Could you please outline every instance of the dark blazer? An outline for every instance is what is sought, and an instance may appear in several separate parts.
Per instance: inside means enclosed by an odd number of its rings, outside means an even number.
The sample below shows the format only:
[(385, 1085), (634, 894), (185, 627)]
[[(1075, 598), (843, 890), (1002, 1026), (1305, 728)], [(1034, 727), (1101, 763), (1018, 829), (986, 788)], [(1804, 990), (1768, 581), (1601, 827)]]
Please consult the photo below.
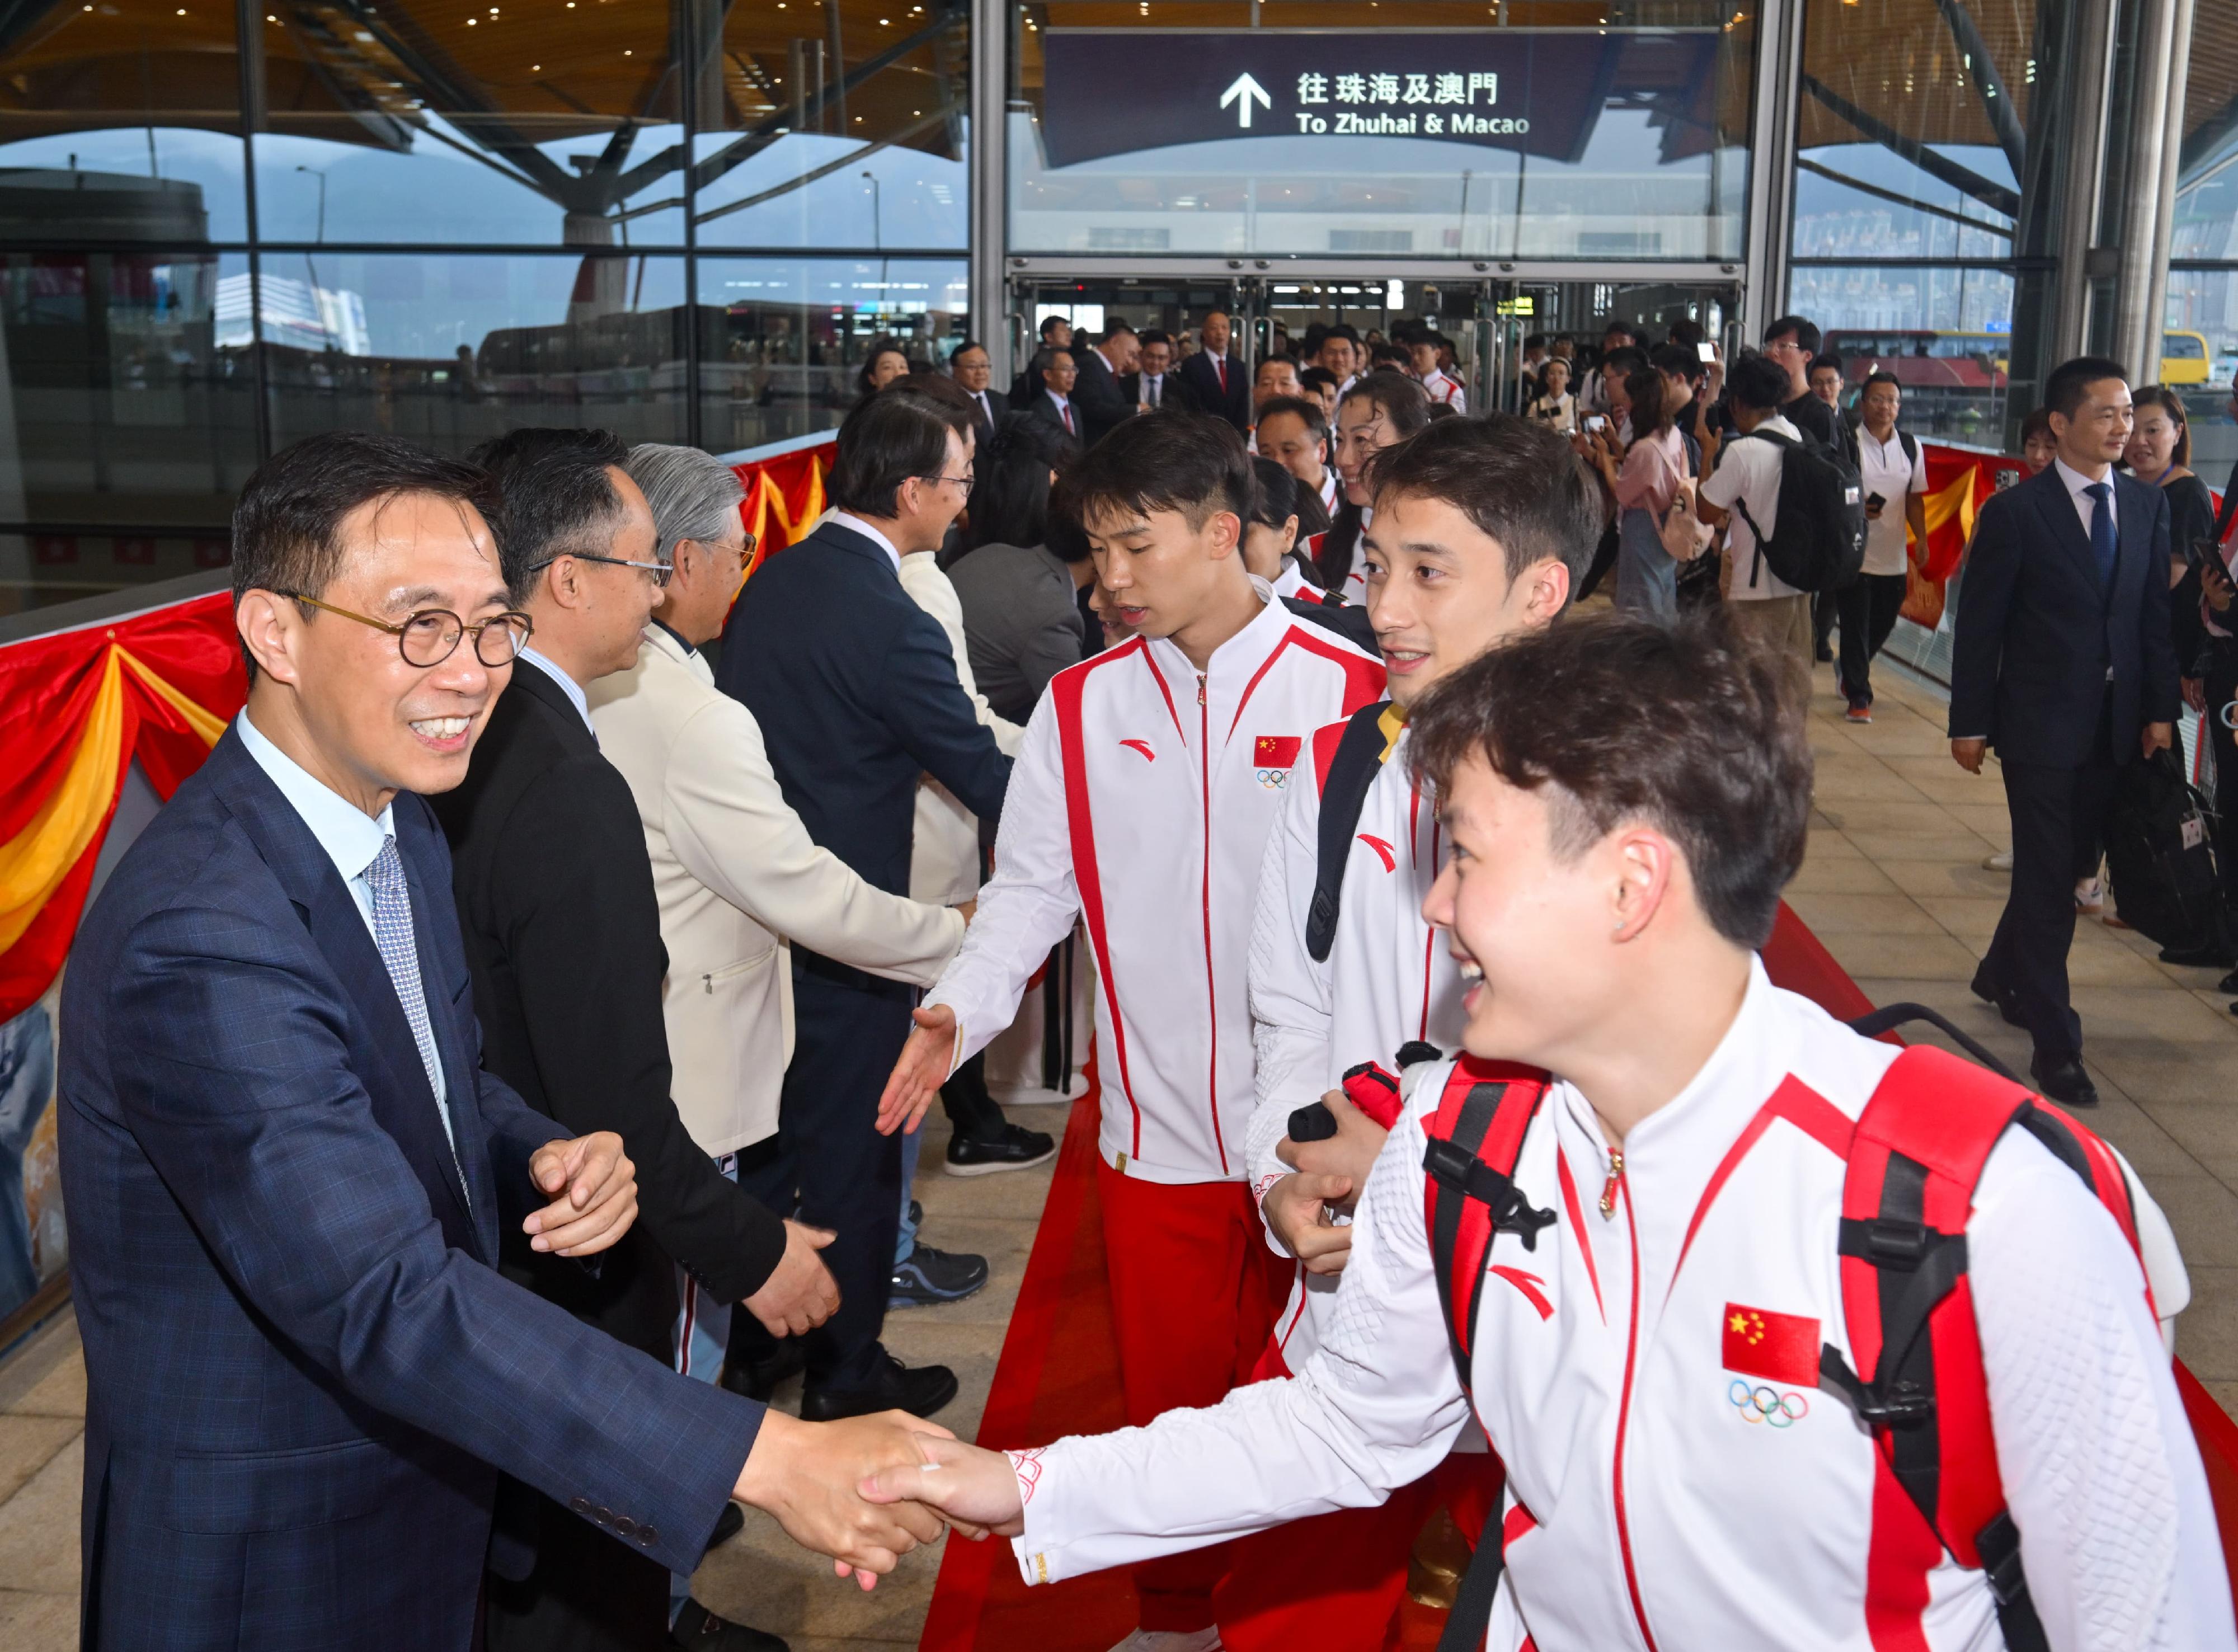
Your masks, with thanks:
[(82, 1636), (87, 1647), (313, 1646), (377, 1652), (407, 1645), (460, 1652), (470, 1643), (498, 1474), (526, 1481), (664, 1566), (692, 1569), (752, 1444), (763, 1408), (667, 1371), (499, 1277), (500, 1233), (541, 1202), (526, 1175), (533, 1148), (563, 1133), (479, 1066), (473, 997), (449, 891), (450, 856), (424, 801), (400, 794), (394, 814), (464, 1189), (408, 1025), (359, 907), (309, 829), (230, 730), (121, 861), (80, 928), (63, 995), (60, 1124), (74, 1290), (88, 1372)]
[(1045, 424), (1056, 432), (1074, 452), (1085, 446), (1086, 414), (1076, 396), (1069, 400), (1076, 428), (1068, 431), (1055, 403), (1044, 388), (1038, 388), (1022, 406), (1022, 416)]
[(984, 417), (977, 398), (968, 391), (964, 393), (972, 401), (977, 442), (983, 447), (991, 437), (1010, 409), (1011, 400), (1003, 393), (990, 387), (984, 393), (988, 406), (992, 411), (992, 422)]
[(1078, 374), (1071, 400), (1076, 415), (1081, 420), (1083, 445), (1092, 446), (1114, 427), (1136, 413), (1136, 401), (1122, 393), (1117, 379), (1101, 352), (1090, 344), (1073, 352)]
[[(834, 519), (758, 568), (731, 611), (717, 673), (717, 684), (755, 712), (781, 792), (811, 836), (878, 889), (907, 893), (917, 777), (929, 771), (974, 813), (989, 819), (998, 814), (1011, 767), (962, 691), (947, 635), (906, 593), (884, 549)], [(875, 993), (909, 990), (795, 948), (798, 966)]]
[(1225, 417), (1240, 433), (1248, 432), (1251, 424), (1251, 377), (1241, 360), (1232, 355), (1227, 357), (1228, 388), (1222, 393), (1219, 374), (1209, 354), (1201, 349), (1181, 363), (1180, 376), (1195, 395), (1200, 409)]
[[(1200, 411), (1200, 404), (1195, 392), (1177, 370), (1170, 368), (1163, 376), (1159, 408), (1193, 412)], [(1137, 371), (1119, 377), (1116, 383), (1128, 406), (1138, 408), (1142, 406), (1143, 373)]]
[(1953, 737), (1985, 737), (2010, 761), (2077, 767), (2089, 757), (2111, 667), (2113, 755), (2118, 763), (2135, 756), (2143, 724), (2174, 721), (2180, 700), (2168, 608), (2169, 512), (2162, 490), (2114, 473), (2118, 551), (2111, 592), (2102, 591), (2088, 537), (2056, 466), (1987, 500), (1980, 512), (1959, 586), (1949, 729)]
[(500, 1265), (508, 1276), (653, 1358), (669, 1358), (677, 1297), (671, 1259), (700, 1280), (716, 1300), (734, 1302), (760, 1288), (783, 1255), (783, 1222), (718, 1173), (684, 1127), (671, 1096), (671, 1067), (660, 994), (667, 962), (644, 833), (632, 796), (559, 684), (538, 665), (519, 664), (475, 747), (466, 783), (430, 802), (450, 843), (458, 913), (484, 1033), (483, 1061), (531, 1106), (576, 1133), (616, 1131), (638, 1169), (639, 1222), (593, 1275), (573, 1261), (534, 1253), (517, 1232), (506, 1234)]
[(979, 546), (959, 558), (948, 572), (962, 609), (969, 658), (977, 688), (997, 714), (1021, 725), (1027, 721), (1051, 677), (1081, 659), (1083, 628), (1075, 601), (1076, 586), (1063, 558), (1044, 546), (1016, 546), (997, 543)]

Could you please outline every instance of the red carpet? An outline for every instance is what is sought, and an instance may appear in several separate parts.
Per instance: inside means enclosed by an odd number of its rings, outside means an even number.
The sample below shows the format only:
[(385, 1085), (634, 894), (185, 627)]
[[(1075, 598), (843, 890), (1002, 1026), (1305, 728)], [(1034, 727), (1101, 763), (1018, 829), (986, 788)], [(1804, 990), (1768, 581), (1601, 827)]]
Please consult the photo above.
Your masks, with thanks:
[[(1045, 1443), (1066, 1434), (1104, 1431), (1123, 1425), (1094, 1178), (1097, 1090), (1091, 1059), (1089, 1092), (1074, 1105), (1046, 1205), (996, 1373), (978, 1440), (990, 1448), (1013, 1448)], [(1007, 1542), (949, 1543), (920, 1647), (925, 1652), (1102, 1652), (1135, 1627), (1132, 1590), (1124, 1572), (1109, 1572), (1030, 1590), (1023, 1584)], [(1811, 931), (1783, 903), (1763, 960), (1774, 983), (1811, 997), (1838, 1017), (1851, 1019), (1875, 1008)], [(2179, 1361), (2177, 1379), (2202, 1451), (2227, 1549), (2238, 1536), (2238, 1427)], [(1409, 1606), (1402, 1615), (1400, 1645), (1433, 1646), (1440, 1615)], [(2230, 1553), (2232, 1573), (2238, 1577), (2238, 1549)], [(1367, 1649), (1331, 1648), (1324, 1652), (1373, 1652)]]

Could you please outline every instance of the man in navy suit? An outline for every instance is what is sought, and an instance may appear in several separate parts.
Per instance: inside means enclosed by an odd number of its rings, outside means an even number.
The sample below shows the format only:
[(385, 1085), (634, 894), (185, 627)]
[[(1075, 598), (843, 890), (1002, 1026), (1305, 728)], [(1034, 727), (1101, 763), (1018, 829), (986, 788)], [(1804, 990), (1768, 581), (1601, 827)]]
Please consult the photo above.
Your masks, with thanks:
[(1208, 312), (1201, 327), (1202, 348), (1182, 363), (1181, 376), (1201, 409), (1225, 419), (1241, 433), (1248, 433), (1252, 422), (1250, 376), (1239, 360), (1228, 354), (1232, 330), (1228, 314), (1215, 308)]
[(1072, 394), (1073, 404), (1082, 416), (1083, 446), (1092, 446), (1119, 423), (1136, 414), (1136, 402), (1121, 388), (1122, 380), (1135, 372), (1140, 355), (1139, 334), (1124, 320), (1113, 322), (1095, 347), (1074, 350), (1078, 380)]
[(2066, 962), (2074, 932), (2076, 878), (2094, 874), (2118, 774), (2128, 763), (2170, 745), (2180, 693), (2168, 616), (2169, 512), (2162, 490), (2113, 472), (2133, 428), (2130, 393), (2120, 364), (2087, 356), (2061, 365), (2047, 380), (2046, 404), (2058, 450), (2053, 465), (1986, 503), (1979, 517), (1959, 591), (1950, 718), (1952, 755), (1963, 768), (1978, 773), (1989, 746), (1999, 755), (2011, 822), (2014, 864), (2009, 900), (1972, 989), (2033, 1036), (2032, 1074), (2045, 1095), (2070, 1105), (2095, 1106), (2098, 1096), (2081, 1061), (2081, 1023), (2070, 1006)]
[[(755, 713), (780, 790), (813, 838), (877, 889), (907, 893), (917, 784), (928, 771), (983, 820), (998, 815), (1010, 767), (962, 690), (948, 637), (900, 585), (900, 557), (937, 548), (972, 487), (972, 421), (964, 400), (887, 393), (858, 404), (841, 427), (828, 486), (837, 512), (804, 541), (772, 557), (746, 584), (727, 625), (716, 682)], [(877, 1133), (877, 1099), (910, 1030), (912, 990), (796, 947), (792, 954), (795, 1047), (781, 1094), (778, 1160), (751, 1190), (784, 1213), (797, 1192), (798, 1220), (838, 1234), (821, 1254), (840, 1286), (841, 1306), (824, 1326), (798, 1339), (806, 1364), (803, 1416), (831, 1418), (896, 1407), (925, 1417), (955, 1397), (957, 1379), (946, 1366), (903, 1367), (880, 1344), (903, 1199), (899, 1139)], [(733, 1320), (733, 1352), (773, 1358), (749, 1326)]]
[(496, 1479), (508, 1473), (664, 1568), (693, 1567), (727, 1498), (767, 1509), (800, 1541), (876, 1571), (938, 1529), (928, 1515), (886, 1525), (852, 1493), (865, 1463), (916, 1457), (906, 1417), (816, 1429), (676, 1374), (500, 1277), (501, 1224), (531, 1233), (533, 1247), (594, 1269), (635, 1217), (635, 1170), (610, 1132), (571, 1139), (478, 1066), (479, 1038), (444, 839), (421, 796), (454, 786), (529, 629), (507, 605), (480, 470), (385, 438), (335, 433), (296, 444), (250, 477), (235, 515), (235, 617), (252, 677), (246, 710), (123, 858), (81, 928), (64, 993), (60, 1125), (74, 1286), (88, 1369), (82, 1636), (88, 1648), (466, 1649), (472, 1643)]

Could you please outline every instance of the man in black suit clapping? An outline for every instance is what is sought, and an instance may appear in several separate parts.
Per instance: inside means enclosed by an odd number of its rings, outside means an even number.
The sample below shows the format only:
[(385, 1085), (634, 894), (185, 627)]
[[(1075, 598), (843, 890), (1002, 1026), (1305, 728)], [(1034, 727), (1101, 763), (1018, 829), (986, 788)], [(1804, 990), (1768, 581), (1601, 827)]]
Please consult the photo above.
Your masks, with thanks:
[[(948, 636), (901, 586), (900, 558), (938, 548), (972, 489), (974, 442), (967, 409), (888, 393), (858, 404), (841, 427), (828, 486), (837, 512), (805, 540), (772, 558), (746, 583), (725, 630), (717, 684), (755, 713), (780, 790), (813, 839), (877, 888), (907, 894), (918, 777), (928, 772), (982, 819), (998, 815), (1011, 767), (961, 688)], [(896, 1408), (927, 1417), (955, 1398), (958, 1383), (945, 1366), (903, 1367), (879, 1342), (891, 1284), (902, 1200), (900, 1140), (875, 1129), (878, 1097), (910, 1032), (912, 990), (796, 947), (791, 953), (796, 1041), (780, 1097), (779, 1162), (771, 1172), (771, 1198), (798, 1189), (799, 1219), (838, 1234), (823, 1254), (842, 1291), (840, 1309), (806, 1339), (803, 1416), (819, 1420)]]
[(2046, 404), (2058, 450), (2054, 464), (1983, 505), (1959, 591), (1950, 722), (1953, 757), (1977, 774), (1989, 746), (1998, 750), (2011, 822), (2014, 862), (2010, 897), (1972, 990), (2033, 1035), (2031, 1073), (2043, 1094), (2067, 1105), (2096, 1105), (2096, 1093), (2081, 1062), (2081, 1023), (2070, 1007), (2066, 961), (2074, 931), (2073, 888), (2086, 857), (2095, 865), (2119, 773), (2131, 761), (2171, 745), (2179, 695), (2168, 607), (2169, 512), (2162, 490), (2113, 472), (2132, 431), (2131, 398), (2123, 367), (2110, 360), (2084, 356), (2061, 365), (2047, 380)]
[(991, 359), (983, 344), (971, 340), (958, 347), (950, 357), (949, 367), (955, 380), (970, 400), (975, 410), (975, 434), (977, 446), (985, 445), (1010, 408), (1010, 399), (1001, 392), (991, 389)]

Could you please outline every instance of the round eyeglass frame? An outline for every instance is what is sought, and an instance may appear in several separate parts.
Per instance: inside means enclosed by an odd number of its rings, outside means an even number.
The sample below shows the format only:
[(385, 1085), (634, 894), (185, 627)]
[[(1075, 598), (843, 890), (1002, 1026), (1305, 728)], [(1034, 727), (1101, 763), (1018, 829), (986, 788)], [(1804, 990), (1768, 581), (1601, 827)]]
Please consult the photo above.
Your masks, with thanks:
[[(349, 611), (295, 591), (275, 593), (394, 636), (402, 661), (417, 669), (432, 669), (450, 658), (466, 635), (473, 635), (475, 657), (485, 668), (498, 669), (511, 665), (526, 648), (533, 631), (533, 622), (527, 614), (509, 611), (471, 624), (452, 611), (439, 609), (417, 610), (401, 624), (393, 624)], [(452, 628), (447, 643), (433, 659), (414, 658), (408, 640), (417, 627), (422, 635), (435, 635), (422, 622), (447, 621)], [(512, 653), (499, 660), (490, 660), (483, 645), (493, 627), (501, 627), (501, 634), (513, 637)]]

